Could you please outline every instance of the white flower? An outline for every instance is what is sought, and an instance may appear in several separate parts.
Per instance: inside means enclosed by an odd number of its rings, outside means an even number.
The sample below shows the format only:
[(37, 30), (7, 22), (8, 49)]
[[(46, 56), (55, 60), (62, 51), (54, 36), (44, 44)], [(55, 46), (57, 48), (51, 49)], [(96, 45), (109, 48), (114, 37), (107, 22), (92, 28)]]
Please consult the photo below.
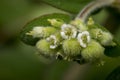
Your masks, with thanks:
[(44, 27), (40, 26), (37, 26), (33, 28), (33, 30), (28, 33), (25, 34), (30, 35), (32, 35), (34, 37), (40, 37), (44, 34), (42, 34), (44, 30)]
[(77, 34), (77, 31), (75, 27), (69, 24), (63, 24), (61, 27), (61, 34), (62, 38), (66, 39), (75, 38)]
[(57, 46), (57, 39), (55, 35), (52, 35), (46, 39), (49, 43), (50, 41), (50, 47), (51, 49), (55, 49)]
[(90, 41), (90, 36), (88, 31), (84, 31), (80, 33), (79, 33), (77, 38), (79, 43), (81, 44), (79, 45), (83, 47), (83, 48), (87, 47), (87, 43), (91, 42)]

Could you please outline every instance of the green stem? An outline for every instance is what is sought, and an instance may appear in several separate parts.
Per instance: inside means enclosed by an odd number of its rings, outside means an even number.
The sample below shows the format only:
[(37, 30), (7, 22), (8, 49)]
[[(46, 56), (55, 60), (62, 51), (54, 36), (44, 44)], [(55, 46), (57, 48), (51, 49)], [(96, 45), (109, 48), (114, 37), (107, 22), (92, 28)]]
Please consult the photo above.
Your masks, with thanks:
[(97, 1), (93, 1), (83, 8), (82, 12), (81, 10), (80, 12), (77, 16), (76, 19), (80, 18), (83, 22), (85, 22), (87, 18), (91, 13), (97, 9), (104, 7), (109, 6), (114, 2), (116, 1), (114, 0), (95, 0)]

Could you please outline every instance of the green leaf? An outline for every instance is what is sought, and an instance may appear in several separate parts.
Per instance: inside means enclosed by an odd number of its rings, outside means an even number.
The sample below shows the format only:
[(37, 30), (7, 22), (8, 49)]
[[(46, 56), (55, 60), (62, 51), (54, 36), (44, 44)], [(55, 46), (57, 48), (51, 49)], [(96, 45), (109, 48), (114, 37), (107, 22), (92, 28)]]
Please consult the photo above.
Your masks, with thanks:
[(120, 80), (120, 66), (119, 66), (111, 72), (107, 77), (106, 80)]
[(60, 9), (62, 9), (69, 12), (73, 13), (77, 13), (87, 4), (93, 0), (42, 0), (42, 1), (51, 5)]
[(38, 26), (50, 26), (50, 23), (46, 20), (50, 19), (54, 19), (52, 18), (56, 19), (60, 19), (67, 23), (71, 20), (70, 16), (66, 14), (58, 13), (54, 13), (52, 14), (44, 15), (31, 21), (25, 25), (23, 29), (20, 34), (20, 37), (21, 41), (22, 41), (27, 44), (30, 45), (34, 46), (38, 40), (41, 40), (39, 38), (35, 38), (29, 35), (27, 35), (25, 34), (33, 29), (33, 27)]
[(119, 43), (115, 40), (113, 41), (118, 45), (114, 46), (106, 46), (105, 49), (105, 55), (109, 56), (110, 57), (116, 57), (120, 56), (120, 47)]

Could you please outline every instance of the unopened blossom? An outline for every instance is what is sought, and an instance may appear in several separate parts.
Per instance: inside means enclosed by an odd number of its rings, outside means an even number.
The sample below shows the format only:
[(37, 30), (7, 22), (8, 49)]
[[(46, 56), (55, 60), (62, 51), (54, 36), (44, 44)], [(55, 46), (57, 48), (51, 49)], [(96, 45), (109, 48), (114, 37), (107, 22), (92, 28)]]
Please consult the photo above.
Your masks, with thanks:
[(54, 19), (48, 19), (48, 20), (52, 26), (56, 27), (60, 27), (63, 23), (63, 21), (59, 19), (60, 20)]
[(39, 37), (43, 36), (44, 27), (40, 26), (37, 26), (33, 28), (33, 30), (25, 34), (28, 35), (32, 35), (34, 37)]
[(90, 17), (88, 20), (87, 25), (93, 25), (94, 24), (94, 20)]
[(88, 30), (87, 29), (87, 27), (86, 26), (81, 19), (76, 19), (72, 21), (71, 20), (71, 24), (75, 26), (79, 29), (80, 32)]
[(84, 31), (80, 33), (79, 33), (77, 38), (79, 43), (80, 43), (80, 46), (84, 48), (88, 46), (87, 45), (90, 41), (90, 35), (88, 31)]
[(94, 40), (91, 40), (91, 41), (86, 48), (84, 48), (81, 52), (82, 57), (86, 60), (92, 62), (90, 61), (100, 60), (103, 56), (105, 48), (98, 42)]
[(36, 47), (41, 55), (45, 55), (43, 56), (48, 57), (55, 56), (53, 55), (57, 52), (56, 51), (55, 49), (51, 49), (50, 47), (50, 43), (47, 41), (45, 40), (47, 39), (41, 39), (43, 40), (39, 40), (36, 44)]
[(56, 31), (57, 30), (53, 27), (47, 27), (37, 26), (33, 28), (33, 30), (27, 33), (26, 34), (26, 35), (30, 35), (36, 38), (45, 38), (50, 36), (50, 35), (55, 33)]

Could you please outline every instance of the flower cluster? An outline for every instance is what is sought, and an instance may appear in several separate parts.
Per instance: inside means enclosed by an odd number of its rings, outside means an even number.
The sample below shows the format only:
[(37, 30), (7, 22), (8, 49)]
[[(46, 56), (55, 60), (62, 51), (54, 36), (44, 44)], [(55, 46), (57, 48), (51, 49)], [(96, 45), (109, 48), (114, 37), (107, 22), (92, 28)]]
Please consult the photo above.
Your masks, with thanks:
[(104, 53), (105, 48), (103, 47), (108, 46), (112, 46), (116, 44), (113, 41), (113, 36), (108, 31), (103, 29), (97, 25), (95, 23), (92, 19), (93, 18), (89, 18), (87, 24), (83, 23), (82, 20), (78, 19), (74, 20), (69, 23), (66, 23), (61, 20), (53, 19), (48, 19), (48, 22), (52, 25), (50, 26), (35, 26), (32, 31), (31, 31), (25, 34), (27, 35), (31, 35), (35, 38), (40, 38), (40, 40), (36, 43), (36, 47), (40, 53), (41, 54), (50, 57), (54, 57), (57, 59), (59, 59), (71, 61), (76, 61), (80, 63), (91, 62), (93, 62), (97, 60), (101, 60), (102, 57)]

